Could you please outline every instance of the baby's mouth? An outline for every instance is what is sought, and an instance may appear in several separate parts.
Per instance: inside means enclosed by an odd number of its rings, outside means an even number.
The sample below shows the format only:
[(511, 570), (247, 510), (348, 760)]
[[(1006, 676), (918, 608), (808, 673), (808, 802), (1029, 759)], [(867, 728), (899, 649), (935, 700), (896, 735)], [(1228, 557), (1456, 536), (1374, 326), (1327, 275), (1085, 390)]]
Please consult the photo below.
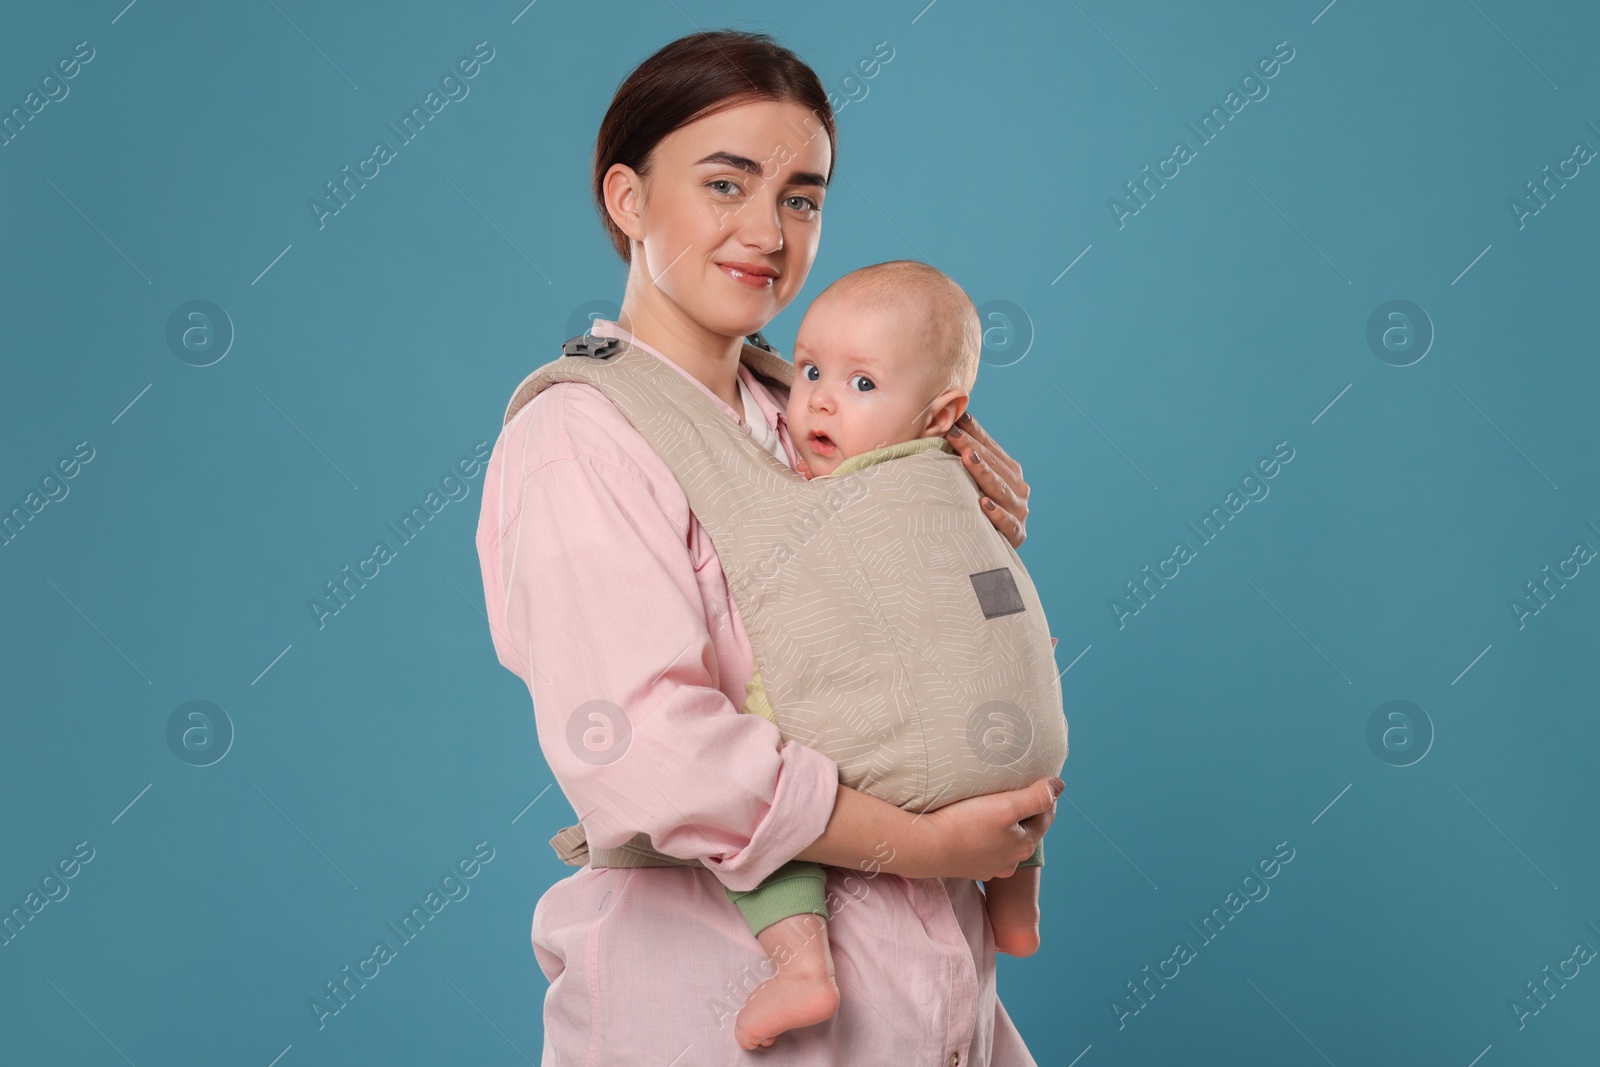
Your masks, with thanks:
[(830, 455), (837, 451), (837, 447), (827, 435), (816, 432), (811, 432), (809, 437), (812, 448), (820, 455)]

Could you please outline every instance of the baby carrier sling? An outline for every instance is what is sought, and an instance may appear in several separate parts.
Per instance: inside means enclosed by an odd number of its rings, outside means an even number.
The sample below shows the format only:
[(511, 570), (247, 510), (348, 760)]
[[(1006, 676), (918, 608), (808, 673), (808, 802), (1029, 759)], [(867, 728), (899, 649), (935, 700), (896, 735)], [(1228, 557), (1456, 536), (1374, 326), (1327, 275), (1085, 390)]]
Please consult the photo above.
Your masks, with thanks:
[[(783, 737), (812, 747), (838, 763), (840, 783), (919, 814), (976, 795), (1014, 789), (1060, 772), (1068, 753), (1068, 732), (1048, 624), (1037, 592), (1014, 549), (987, 518), (959, 454), (932, 448), (841, 474), (808, 480), (766, 451), (684, 373), (625, 341), (584, 335), (566, 342), (562, 357), (535, 370), (517, 387), (504, 416), (506, 424), (541, 391), (560, 382), (585, 382), (603, 391), (671, 469), (718, 554)], [(558, 832), (550, 844), (567, 865), (596, 867), (701, 866), (699, 861), (658, 853), (644, 832), (615, 847), (588, 847), (581, 823)], [(755, 333), (742, 347), (741, 361), (785, 403), (795, 369)]]

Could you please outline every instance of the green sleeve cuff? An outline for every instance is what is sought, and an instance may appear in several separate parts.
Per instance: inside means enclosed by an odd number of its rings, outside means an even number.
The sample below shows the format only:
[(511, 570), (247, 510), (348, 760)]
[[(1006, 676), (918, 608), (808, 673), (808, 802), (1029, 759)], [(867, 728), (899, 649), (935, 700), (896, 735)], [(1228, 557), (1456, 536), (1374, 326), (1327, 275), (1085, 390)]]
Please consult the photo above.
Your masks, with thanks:
[(753, 935), (780, 919), (799, 914), (820, 914), (825, 920), (830, 916), (826, 904), (825, 873), (821, 865), (809, 862), (792, 860), (778, 868), (755, 888), (748, 891), (725, 890), (727, 897), (741, 910)]
[(1032, 856), (1018, 864), (1019, 867), (1030, 866), (1037, 866), (1042, 867), (1044, 863), (1043, 845), (1042, 840), (1037, 844)]

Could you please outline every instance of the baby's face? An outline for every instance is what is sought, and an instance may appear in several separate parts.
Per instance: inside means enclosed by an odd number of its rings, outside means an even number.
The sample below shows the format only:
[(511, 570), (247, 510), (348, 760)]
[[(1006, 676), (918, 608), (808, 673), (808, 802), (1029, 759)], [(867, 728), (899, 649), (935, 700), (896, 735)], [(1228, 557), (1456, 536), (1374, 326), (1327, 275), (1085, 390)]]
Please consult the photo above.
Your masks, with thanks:
[(810, 306), (798, 330), (794, 355), (795, 376), (785, 414), (792, 440), (813, 476), (832, 473), (844, 459), (885, 446), (921, 438), (932, 420), (931, 402), (935, 397), (921, 350), (925, 331), (905, 313), (892, 307), (867, 305), (853, 299), (819, 299)]

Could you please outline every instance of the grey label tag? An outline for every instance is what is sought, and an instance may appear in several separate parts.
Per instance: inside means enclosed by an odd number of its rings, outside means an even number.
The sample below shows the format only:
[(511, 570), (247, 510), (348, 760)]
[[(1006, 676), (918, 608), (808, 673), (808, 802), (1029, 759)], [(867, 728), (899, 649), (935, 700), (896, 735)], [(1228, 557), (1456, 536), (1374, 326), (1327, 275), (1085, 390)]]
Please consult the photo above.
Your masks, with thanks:
[(981, 609), (987, 619), (1023, 611), (1025, 607), (1010, 568), (1003, 567), (988, 571), (975, 573), (969, 576), (972, 583)]

